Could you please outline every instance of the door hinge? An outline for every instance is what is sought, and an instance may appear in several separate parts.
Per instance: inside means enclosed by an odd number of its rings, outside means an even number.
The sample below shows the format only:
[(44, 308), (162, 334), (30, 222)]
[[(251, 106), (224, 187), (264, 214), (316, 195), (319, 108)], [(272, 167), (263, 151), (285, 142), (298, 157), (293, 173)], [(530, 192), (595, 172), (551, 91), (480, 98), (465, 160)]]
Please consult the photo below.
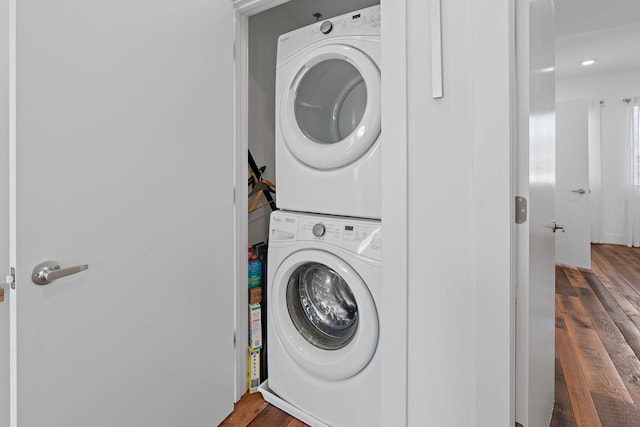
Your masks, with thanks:
[(527, 199), (520, 196), (515, 196), (515, 224), (524, 224), (527, 220)]
[(237, 347), (236, 336), (236, 332), (234, 330), (233, 339), (233, 345), (234, 351)]
[(5, 276), (5, 284), (10, 285), (11, 289), (15, 289), (15, 268), (13, 267), (11, 267), (10, 274)]

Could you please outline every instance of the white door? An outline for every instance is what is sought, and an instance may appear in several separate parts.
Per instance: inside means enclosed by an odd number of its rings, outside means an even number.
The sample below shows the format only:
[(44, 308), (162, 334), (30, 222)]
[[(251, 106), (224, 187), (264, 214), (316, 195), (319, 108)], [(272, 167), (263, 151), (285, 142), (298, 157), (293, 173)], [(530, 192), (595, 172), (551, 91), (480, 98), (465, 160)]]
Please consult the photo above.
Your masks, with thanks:
[[(20, 0), (17, 7), (17, 239), (14, 247), (17, 271), (14, 320), (17, 325), (17, 411), (13, 413), (14, 427), (214, 426), (233, 409), (233, 136), (232, 131), (233, 31), (231, 2), (202, 0), (59, 0)], [(31, 274), (37, 263), (56, 261), (64, 268), (88, 263), (88, 269), (45, 285), (34, 284)]]
[[(5, 274), (9, 273), (9, 207), (7, 202), (9, 198), (9, 175), (7, 167), (9, 163), (9, 135), (8, 131), (9, 123), (8, 101), (9, 97), (9, 65), (8, 38), (9, 32), (7, 27), (9, 12), (9, 2), (3, 1), (0, 5), (0, 27), (0, 75), (0, 125), (0, 278), (4, 279)], [(9, 427), (9, 288), (2, 279), (0, 283), (0, 427)]]
[(528, 218), (526, 222), (517, 226), (516, 372), (516, 421), (525, 426), (540, 426), (549, 425), (553, 408), (554, 396), (555, 260), (555, 245), (553, 228), (555, 189), (555, 138), (554, 107), (555, 103), (554, 48), (554, 16), (552, 0), (532, 0), (527, 2), (517, 2), (518, 98), (518, 194), (528, 199)]
[(585, 98), (556, 103), (556, 220), (566, 226), (565, 232), (556, 232), (556, 263), (588, 269), (590, 268), (590, 238), (591, 228), (590, 224), (589, 189), (589, 102)]

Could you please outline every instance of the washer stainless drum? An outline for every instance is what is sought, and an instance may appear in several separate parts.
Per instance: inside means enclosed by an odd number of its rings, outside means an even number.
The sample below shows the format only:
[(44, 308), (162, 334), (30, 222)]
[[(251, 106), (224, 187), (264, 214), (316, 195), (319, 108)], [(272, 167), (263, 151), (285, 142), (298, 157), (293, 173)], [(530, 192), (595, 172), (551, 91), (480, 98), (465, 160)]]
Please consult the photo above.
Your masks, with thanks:
[(378, 347), (379, 327), (377, 300), (380, 284), (380, 264), (382, 248), (382, 230), (380, 221), (294, 213), (279, 211), (271, 214), (268, 272), (268, 315), (269, 375), (268, 384), (261, 388), (266, 399), (312, 425), (349, 426), (375, 426), (378, 422), (378, 414), (370, 409), (377, 407), (380, 386)]
[(279, 37), (276, 77), (276, 175), (279, 207), (287, 210), (380, 219), (380, 146), (381, 142), (380, 69), (380, 13), (378, 5), (299, 29)]

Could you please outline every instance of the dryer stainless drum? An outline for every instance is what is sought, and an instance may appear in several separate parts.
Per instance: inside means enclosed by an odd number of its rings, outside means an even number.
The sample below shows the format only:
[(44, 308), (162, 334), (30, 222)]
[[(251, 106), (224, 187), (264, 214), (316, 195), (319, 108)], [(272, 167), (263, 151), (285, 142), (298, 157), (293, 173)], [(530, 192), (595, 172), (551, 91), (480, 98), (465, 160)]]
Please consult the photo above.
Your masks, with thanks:
[(268, 279), (268, 346), (269, 380), (261, 389), (266, 400), (314, 426), (374, 426), (378, 424), (378, 414), (380, 387), (378, 340), (379, 331), (377, 301), (380, 285), (380, 264), (382, 248), (382, 231), (380, 221), (302, 214), (279, 211), (271, 215)]
[(278, 42), (276, 81), (276, 183), (278, 187), (278, 207), (287, 210), (369, 218), (380, 218), (380, 146), (381, 142), (380, 115), (380, 14), (379, 5), (311, 25), (280, 36)]

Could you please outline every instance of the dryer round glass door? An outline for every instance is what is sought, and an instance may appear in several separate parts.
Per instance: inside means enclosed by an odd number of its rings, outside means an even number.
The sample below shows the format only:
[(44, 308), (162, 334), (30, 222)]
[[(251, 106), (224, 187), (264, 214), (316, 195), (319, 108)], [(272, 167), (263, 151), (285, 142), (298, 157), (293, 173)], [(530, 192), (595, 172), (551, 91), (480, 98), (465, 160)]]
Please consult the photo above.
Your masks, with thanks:
[(365, 368), (376, 351), (378, 339), (378, 315), (373, 298), (367, 286), (356, 271), (340, 257), (325, 251), (310, 249), (296, 252), (285, 259), (276, 270), (271, 286), (269, 311), (271, 315), (270, 324), (289, 357), (308, 373), (321, 378), (335, 380), (349, 378)]
[(374, 62), (363, 52), (350, 46), (342, 45), (328, 45), (312, 50), (290, 66), (291, 78), (285, 84), (279, 111), (281, 129), (286, 146), (293, 156), (303, 163), (316, 169), (329, 170), (347, 166), (363, 156), (373, 147), (380, 134), (380, 72)]
[(367, 93), (364, 78), (355, 66), (346, 60), (342, 59), (328, 59), (312, 66), (304, 75), (299, 83), (294, 103), (294, 111), (297, 124), (302, 132), (310, 139), (319, 144), (335, 144), (350, 135), (360, 125), (367, 103)]

